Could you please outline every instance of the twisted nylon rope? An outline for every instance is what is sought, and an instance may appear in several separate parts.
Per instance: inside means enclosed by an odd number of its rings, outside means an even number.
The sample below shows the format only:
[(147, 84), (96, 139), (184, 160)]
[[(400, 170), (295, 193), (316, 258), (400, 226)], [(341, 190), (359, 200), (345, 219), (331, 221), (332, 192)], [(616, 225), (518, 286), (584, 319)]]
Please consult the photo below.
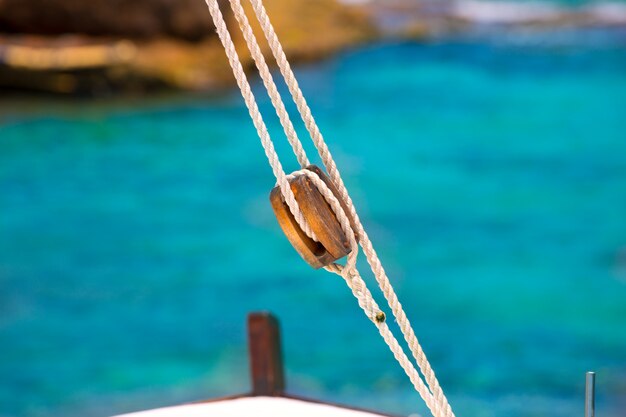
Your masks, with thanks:
[(231, 7), (260, 74), (269, 96), (278, 116), (285, 133), (290, 143), (300, 165), (303, 168), (311, 164), (310, 163), (299, 139), (279, 93), (268, 66), (265, 60), (240, 1), (238, 0), (230, 0)]
[(261, 27), (298, 110), (327, 171), (331, 179), (338, 189), (340, 196), (346, 203), (355, 224), (358, 237), (369, 264), (408, 345), (437, 402), (443, 408), (445, 417), (453, 417), (454, 415), (448, 402), (418, 340), (390, 282), (379, 258), (362, 224), (332, 156), (314, 119), (311, 111), (301, 90), (261, 0), (250, 0)]
[(381, 336), (392, 352), (394, 356), (409, 378), (416, 390), (424, 400), (427, 406), (435, 416), (443, 415), (440, 405), (435, 402), (433, 396), (425, 385), (412, 363), (403, 350), (385, 322), (383, 314), (356, 268), (356, 260), (358, 253), (358, 245), (348, 216), (337, 198), (327, 185), (315, 172), (305, 169), (289, 174), (288, 179), (300, 175), (305, 175), (310, 179), (331, 207), (337, 218), (345, 235), (348, 239), (351, 250), (347, 258), (346, 265), (332, 264), (324, 269), (343, 277), (356, 299), (359, 305), (370, 320), (377, 328)]
[(351, 251), (347, 258), (346, 265), (332, 264), (324, 269), (342, 276), (355, 297), (359, 305), (373, 324), (378, 328), (379, 332), (401, 366), (418, 392), (422, 397), (435, 416), (441, 415), (440, 406), (434, 402), (434, 399), (423, 382), (412, 363), (405, 354), (398, 342), (384, 321), (384, 314), (380, 320), (381, 311), (356, 268), (356, 260), (358, 253), (358, 245), (348, 217), (337, 198), (327, 185), (315, 172), (304, 169), (288, 175), (288, 179), (301, 175), (308, 177), (313, 183), (331, 207), (337, 218), (345, 235), (348, 239)]
[[(432, 392), (428, 390), (386, 324), (373, 321), (377, 326), (381, 335), (390, 348), (435, 417), (450, 417), (454, 416), (431, 367), (416, 337), (368, 236), (363, 227), (334, 161), (300, 89), (279, 41), (260, 0), (251, 0), (253, 8), (300, 114), (331, 179), (339, 189), (340, 196), (347, 204), (351, 216), (355, 222), (357, 236), (378, 283), (395, 317), (409, 347)], [(223, 44), (231, 66), (282, 193), (293, 215), (306, 234), (315, 238), (299, 209), (259, 111), (216, 0), (206, 0), (220, 38)], [(235, 15), (288, 138), (301, 165), (307, 160), (284, 106), (239, 0), (230, 0)], [(373, 310), (379, 310), (376, 304), (355, 267), (357, 248), (347, 216), (336, 199), (318, 177), (316, 184), (327, 200), (340, 220), (345, 233), (351, 237), (352, 251), (345, 268), (337, 264), (327, 268), (343, 277), (368, 317), (372, 320)]]
[(317, 238), (304, 218), (287, 179), (257, 104), (237, 53), (233, 42), (219, 7), (217, 0), (205, 0), (215, 25), (219, 37), (223, 45), (230, 65), (249, 112), (250, 116), (257, 131), (274, 175), (280, 188), (282, 195), (295, 219), (305, 233), (317, 242)]

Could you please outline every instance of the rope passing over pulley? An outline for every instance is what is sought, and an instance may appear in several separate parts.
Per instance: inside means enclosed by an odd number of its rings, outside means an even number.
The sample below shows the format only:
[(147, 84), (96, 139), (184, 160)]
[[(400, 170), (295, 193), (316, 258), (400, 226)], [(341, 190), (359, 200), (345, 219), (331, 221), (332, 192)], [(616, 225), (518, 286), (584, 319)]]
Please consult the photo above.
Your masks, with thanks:
[[(364, 228), (331, 154), (308, 106), (261, 0), (248, 0), (252, 8), (298, 111), (328, 175), (318, 167), (311, 165), (292, 123), (240, 0), (228, 0), (254, 61), (301, 169), (286, 175), (256, 101), (220, 8), (220, 0), (205, 0), (241, 92), (278, 185), (270, 193), (271, 203), (279, 223), (291, 243), (305, 260), (315, 268), (323, 268), (342, 277), (367, 317), (374, 325), (434, 417), (454, 417), (452, 410), (416, 336), (378, 256)], [(360, 251), (364, 254), (371, 271), (406, 342), (414, 361), (409, 358), (388, 325), (384, 312), (380, 309), (357, 268), (357, 256)], [(343, 264), (335, 262), (343, 257), (347, 258)]]
[[(327, 266), (349, 254), (351, 250), (350, 242), (331, 207), (314, 183), (307, 175), (293, 175), (288, 177), (290, 186), (304, 218), (316, 237), (317, 241), (308, 236), (302, 229), (292, 214), (282, 194), (279, 186), (274, 187), (270, 194), (270, 201), (275, 215), (283, 232), (296, 250), (309, 265), (317, 269)], [(314, 173), (319, 177), (338, 200), (345, 213), (349, 213), (346, 203), (341, 199), (337, 190), (328, 176), (318, 167), (314, 165), (309, 165), (304, 169)], [(349, 217), (350, 222), (354, 231), (353, 219)]]

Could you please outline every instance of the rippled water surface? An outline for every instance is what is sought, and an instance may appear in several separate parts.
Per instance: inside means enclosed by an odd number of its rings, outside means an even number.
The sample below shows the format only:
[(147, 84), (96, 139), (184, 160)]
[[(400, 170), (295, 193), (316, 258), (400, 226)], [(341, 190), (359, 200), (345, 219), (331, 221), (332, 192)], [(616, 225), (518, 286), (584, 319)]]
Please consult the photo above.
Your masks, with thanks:
[[(340, 279), (306, 267), (280, 233), (267, 201), (273, 178), (239, 95), (235, 92), (217, 98), (175, 97), (105, 102), (3, 102), (0, 126), (0, 416), (98, 416), (241, 392), (248, 389), (244, 326), (246, 312), (267, 308), (281, 317), (289, 387), (294, 393), (402, 414), (427, 413), (420, 400)], [(626, 384), (626, 53), (616, 48), (533, 47), (446, 43), (434, 45), (405, 44), (374, 46), (296, 70), (386, 268), (458, 416), (582, 416), (584, 371), (597, 370), (599, 416), (623, 416)], [(265, 98), (261, 100), (287, 169), (296, 169)]]

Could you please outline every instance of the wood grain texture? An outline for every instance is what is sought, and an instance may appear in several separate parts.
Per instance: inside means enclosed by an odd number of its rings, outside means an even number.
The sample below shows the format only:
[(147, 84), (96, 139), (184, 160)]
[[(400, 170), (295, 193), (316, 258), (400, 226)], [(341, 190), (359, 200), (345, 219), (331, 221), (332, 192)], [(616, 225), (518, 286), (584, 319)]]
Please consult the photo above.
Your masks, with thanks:
[[(311, 180), (305, 176), (297, 176), (290, 181), (290, 186), (299, 205), (304, 217), (320, 242), (315, 242), (305, 234), (295, 220), (282, 196), (279, 187), (275, 187), (270, 194), (270, 201), (278, 222), (291, 244), (307, 263), (316, 269), (326, 266), (350, 253), (350, 248), (348, 240), (330, 206)], [(345, 204), (339, 197), (336, 189), (330, 180), (318, 166), (310, 165), (306, 169), (313, 171), (323, 180), (340, 202), (345, 212), (349, 213)]]
[(248, 335), (249, 353), (252, 388), (252, 395), (277, 396), (282, 394), (285, 389), (284, 367), (283, 367), (279, 326), (278, 321), (274, 316), (269, 313), (251, 313), (248, 317)]

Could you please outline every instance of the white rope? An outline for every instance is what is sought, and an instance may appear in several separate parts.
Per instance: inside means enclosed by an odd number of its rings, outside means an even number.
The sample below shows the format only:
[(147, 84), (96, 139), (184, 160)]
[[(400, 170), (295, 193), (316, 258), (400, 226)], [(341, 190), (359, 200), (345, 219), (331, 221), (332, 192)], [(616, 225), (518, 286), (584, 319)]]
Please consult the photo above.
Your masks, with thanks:
[(205, 0), (215, 25), (219, 37), (223, 45), (230, 65), (254, 125), (259, 136), (269, 162), (282, 194), (292, 214), (302, 229), (308, 236), (317, 241), (316, 237), (300, 211), (299, 206), (292, 191), (272, 142), (265, 124), (240, 61), (233, 42), (219, 7), (217, 0)]
[[(420, 395), (434, 416), (442, 416), (439, 404), (435, 403), (434, 399), (422, 380), (411, 361), (406, 355), (393, 334), (385, 322), (379, 322), (375, 317), (370, 319), (377, 328), (381, 336), (408, 377), (416, 390)], [(373, 303), (374, 307), (377, 307), (372, 296), (358, 272), (355, 272), (355, 274), (344, 278), (347, 284), (358, 301), (362, 309), (368, 314), (367, 308), (369, 303)]]
[(450, 417), (454, 415), (442, 390), (433, 370), (429, 363), (391, 284), (379, 258), (362, 224), (332, 156), (314, 119), (311, 111), (304, 97), (278, 38), (261, 0), (250, 0), (253, 8), (273, 54), (304, 123), (312, 139), (329, 176), (338, 189), (341, 197), (346, 203), (355, 224), (358, 237), (369, 264), (409, 347), (436, 400), (445, 411), (445, 416)]
[(305, 169), (287, 175), (288, 180), (300, 175), (308, 177), (329, 204), (334, 212), (349, 243), (351, 250), (347, 257), (346, 265), (332, 264), (324, 269), (343, 277), (365, 314), (376, 327), (396, 359), (407, 375), (417, 391), (424, 400), (427, 406), (436, 417), (441, 415), (441, 405), (437, 404), (417, 372), (413, 364), (408, 358), (385, 322), (383, 313), (378, 306), (358, 271), (356, 267), (356, 260), (358, 253), (358, 244), (348, 216), (337, 198), (324, 181), (313, 171)]
[(300, 164), (303, 168), (311, 164), (310, 163), (299, 139), (279, 93), (270, 71), (242, 6), (240, 0), (230, 0), (231, 7), (238, 22), (252, 56), (258, 69), (269, 96), (278, 116), (285, 133)]
[[(261, 0), (250, 0), (257, 17), (298, 110), (331, 179), (338, 189), (341, 199), (346, 202), (349, 213), (345, 213), (336, 197), (317, 175), (305, 169), (291, 175), (307, 175), (315, 184), (332, 208), (349, 240), (352, 249), (345, 266), (335, 264), (326, 269), (342, 276), (368, 317), (376, 324), (381, 335), (435, 417), (454, 417), (452, 410), (419, 343), (368, 236), (364, 229), (334, 161), (301, 91), (281, 45), (268, 17)], [(306, 234), (315, 238), (300, 210), (288, 182), (289, 177), (285, 175), (262, 118), (216, 0), (206, 0), (220, 38), (224, 46), (230, 64), (264, 148), (282, 194), (296, 220)], [(301, 166), (308, 164), (308, 160), (293, 127), (250, 25), (239, 0), (229, 0), (236, 18), (288, 138)], [(380, 288), (383, 293), (403, 335), (430, 389), (426, 387), (412, 363), (407, 357), (386, 324), (377, 320), (379, 309), (356, 268), (356, 257), (358, 253), (359, 242)], [(354, 219), (355, 231), (350, 226), (348, 214)], [(353, 237), (355, 232), (359, 241)]]

